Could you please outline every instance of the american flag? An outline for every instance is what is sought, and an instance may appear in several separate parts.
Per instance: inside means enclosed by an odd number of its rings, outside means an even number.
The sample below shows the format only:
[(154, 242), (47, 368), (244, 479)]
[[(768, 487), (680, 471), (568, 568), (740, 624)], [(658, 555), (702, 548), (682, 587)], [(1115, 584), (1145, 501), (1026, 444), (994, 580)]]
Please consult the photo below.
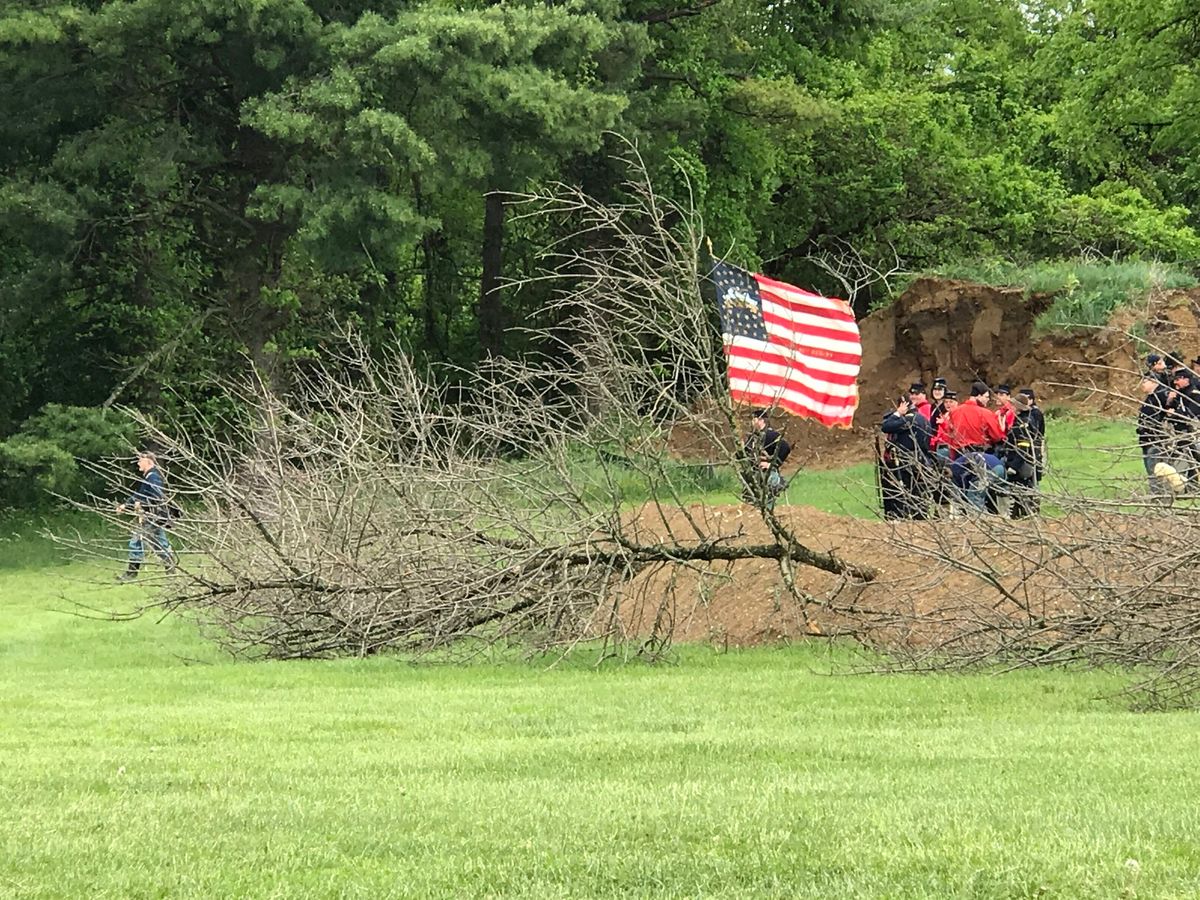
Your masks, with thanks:
[(827, 426), (849, 427), (859, 398), (856, 382), (861, 362), (861, 345), (858, 327), (850, 307), (845, 301), (823, 297), (722, 262), (716, 264), (709, 276), (715, 285), (728, 364), (730, 398), (766, 407), (777, 406), (799, 416), (816, 419)]

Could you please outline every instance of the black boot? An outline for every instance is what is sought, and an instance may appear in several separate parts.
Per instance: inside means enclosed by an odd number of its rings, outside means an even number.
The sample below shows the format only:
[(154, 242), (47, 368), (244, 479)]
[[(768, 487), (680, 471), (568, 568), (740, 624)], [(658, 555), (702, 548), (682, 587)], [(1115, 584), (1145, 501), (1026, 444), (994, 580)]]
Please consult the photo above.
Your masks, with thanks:
[(131, 582), (137, 578), (141, 563), (131, 562), (125, 572), (118, 576), (117, 581), (124, 583)]

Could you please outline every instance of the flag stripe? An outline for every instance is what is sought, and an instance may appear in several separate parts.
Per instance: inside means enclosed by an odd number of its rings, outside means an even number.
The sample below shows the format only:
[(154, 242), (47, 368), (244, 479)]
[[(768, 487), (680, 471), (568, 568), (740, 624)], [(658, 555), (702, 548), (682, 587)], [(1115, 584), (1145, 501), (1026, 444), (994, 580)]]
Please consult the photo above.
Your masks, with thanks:
[(759, 285), (760, 291), (764, 289), (799, 302), (814, 305), (832, 312), (849, 312), (849, 306), (845, 301), (834, 298), (828, 298), (770, 278), (753, 272), (752, 276)]
[(738, 336), (731, 338), (725, 335), (726, 347), (738, 346), (750, 350), (772, 350), (785, 355), (787, 359), (802, 359), (811, 361), (812, 365), (819, 366), (825, 370), (857, 378), (863, 359), (858, 353), (835, 353), (831, 350), (803, 347), (793, 341), (777, 340), (767, 343), (755, 340), (755, 338)]
[(729, 367), (729, 377), (760, 381), (780, 387), (794, 387), (808, 395), (825, 402), (836, 400), (840, 402), (857, 397), (857, 385), (840, 385), (832, 384), (795, 372), (784, 367), (759, 363), (750, 367), (739, 365), (737, 361), (731, 361)]
[(813, 386), (796, 379), (756, 370), (745, 370), (731, 364), (729, 371), (730, 383), (743, 387), (752, 386), (763, 386), (792, 393), (809, 402), (826, 408), (826, 412), (844, 409), (847, 405), (851, 405), (857, 400), (857, 392), (855, 388), (835, 394), (819, 386)]
[(857, 339), (857, 335), (851, 336), (844, 332), (813, 326), (806, 326), (802, 328), (794, 328), (788, 319), (778, 316), (764, 309), (763, 318), (766, 323), (769, 337), (776, 335), (785, 340), (799, 343), (803, 346), (817, 347), (850, 355), (860, 352), (860, 344)]
[(810, 328), (819, 328), (843, 339), (856, 340), (859, 333), (856, 324), (838, 319), (828, 319), (818, 313), (809, 311), (796, 311), (787, 306), (775, 303), (764, 296), (763, 303), (763, 312), (791, 323), (797, 331), (806, 331)]
[(812, 361), (794, 354), (787, 354), (768, 345), (755, 347), (741, 345), (736, 357), (740, 366), (747, 369), (760, 368), (764, 371), (774, 372), (778, 369), (778, 374), (794, 371), (821, 381), (833, 387), (847, 387), (856, 385), (856, 376), (849, 373), (854, 368), (850, 366), (838, 366), (843, 371), (833, 371), (833, 367), (827, 364), (825, 360)]
[(794, 395), (773, 390), (755, 390), (731, 386), (730, 395), (733, 400), (761, 406), (777, 406), (797, 416), (816, 419), (826, 426), (851, 426), (854, 411), (852, 407), (843, 408), (843, 412), (827, 413), (814, 410), (807, 400), (798, 400)]
[(847, 323), (857, 331), (856, 321), (852, 313), (846, 308), (842, 307), (838, 301), (827, 301), (827, 303), (837, 303), (832, 307), (812, 302), (806, 298), (802, 300), (798, 300), (782, 292), (778, 292), (772, 289), (764, 289), (759, 292), (764, 299), (798, 313), (810, 313), (831, 322), (837, 321)]

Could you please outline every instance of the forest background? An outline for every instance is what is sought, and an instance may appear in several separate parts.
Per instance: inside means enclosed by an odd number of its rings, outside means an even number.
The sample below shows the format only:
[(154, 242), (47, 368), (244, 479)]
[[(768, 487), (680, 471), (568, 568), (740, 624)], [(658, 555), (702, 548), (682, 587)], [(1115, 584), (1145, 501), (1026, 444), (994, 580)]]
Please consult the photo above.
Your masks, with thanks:
[[(1, 505), (35, 504), (34, 482), (61, 487), (85, 437), (109, 441), (88, 411), (119, 403), (185, 420), (225, 414), (221, 377), (252, 364), (281, 389), (350, 323), (378, 346), (398, 342), (426, 366), (449, 363), (466, 372), (488, 355), (531, 351), (528, 325), (551, 329), (547, 285), (508, 286), (534, 269), (537, 251), (561, 237), (546, 220), (507, 217), (502, 194), (560, 181), (616, 202), (626, 173), (613, 160), (627, 139), (637, 146), (660, 193), (697, 204), (720, 254), (771, 276), (837, 293), (838, 285), (812, 258), (850, 247), (869, 261), (903, 260), (906, 270), (1072, 258), (1155, 259), (1193, 270), (1200, 261), (1200, 118), (1200, 2), (949, 0), (578, 0), (566, 3), (368, 0), (136, 0), (68, 2), (0, 0), (0, 393), (0, 467), (8, 471)], [(855, 298), (860, 314), (888, 297), (878, 289)]]

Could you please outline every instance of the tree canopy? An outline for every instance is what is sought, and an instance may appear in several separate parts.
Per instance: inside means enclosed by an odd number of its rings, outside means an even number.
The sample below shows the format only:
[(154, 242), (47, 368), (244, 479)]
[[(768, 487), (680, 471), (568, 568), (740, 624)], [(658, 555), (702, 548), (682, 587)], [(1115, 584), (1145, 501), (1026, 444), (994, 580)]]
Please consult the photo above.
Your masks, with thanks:
[(1166, 259), (1194, 265), (1200, 257), (1200, 167), (1194, 111), (1200, 101), (1200, 2), (1092, 0), (1068, 3), (967, 0), (573, 0), (553, 3), (422, 0), (0, 0), (0, 312), (0, 439), (48, 404), (207, 408), (220, 402), (213, 379), (251, 362), (281, 387), (347, 322), (369, 337), (401, 340), (419, 358), (471, 367), (483, 356), (523, 352), (523, 324), (552, 314), (536, 284), (513, 290), (541, 246), (562, 236), (505, 215), (504, 194), (558, 181), (615, 199), (622, 179), (611, 159), (621, 141), (635, 143), (664, 195), (692, 194), (718, 251), (771, 274), (833, 289), (810, 257), (833, 245), (849, 245), (869, 259), (897, 254), (915, 269), (984, 258), (1029, 259), (1083, 254)]

